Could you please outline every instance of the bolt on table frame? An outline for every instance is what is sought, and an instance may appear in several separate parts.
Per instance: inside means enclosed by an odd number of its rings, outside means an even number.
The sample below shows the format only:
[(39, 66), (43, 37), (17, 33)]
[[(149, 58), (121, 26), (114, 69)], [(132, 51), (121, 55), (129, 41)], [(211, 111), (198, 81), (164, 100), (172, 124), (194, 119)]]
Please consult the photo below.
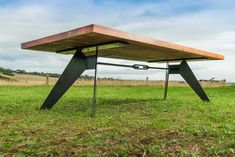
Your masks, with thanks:
[(97, 45), (95, 50), (95, 55), (91, 56), (85, 56), (82, 48), (76, 49), (76, 51), (74, 55), (67, 66), (55, 85), (51, 91), (41, 107), (41, 109), (49, 109), (53, 107), (57, 102), (72, 85), (82, 74), (85, 70), (93, 69), (95, 70), (94, 83), (93, 99), (92, 108), (92, 116), (94, 117), (96, 113), (96, 90), (97, 82), (96, 84), (97, 76), (97, 64), (105, 65), (110, 66), (117, 66), (133, 68), (139, 70), (157, 69), (162, 70), (166, 70), (165, 86), (164, 97), (165, 100), (167, 96), (168, 86), (169, 75), (172, 74), (180, 74), (183, 78), (200, 98), (201, 98), (202, 101), (206, 101), (209, 102), (209, 99), (198, 81), (189, 66), (186, 60), (182, 60), (180, 64), (169, 65), (169, 63), (167, 60), (167, 66), (166, 68), (158, 67), (153, 67), (146, 65), (135, 64), (133, 65), (125, 65), (110, 63), (99, 62), (97, 61), (99, 54), (99, 45)]

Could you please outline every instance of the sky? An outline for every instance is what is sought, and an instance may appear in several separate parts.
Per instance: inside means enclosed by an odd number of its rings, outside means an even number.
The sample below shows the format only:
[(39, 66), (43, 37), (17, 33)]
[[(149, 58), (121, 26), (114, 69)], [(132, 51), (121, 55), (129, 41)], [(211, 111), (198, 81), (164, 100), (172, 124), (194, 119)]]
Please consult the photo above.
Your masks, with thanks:
[[(20, 50), (20, 43), (43, 37), (87, 25), (92, 23), (114, 28), (131, 33), (184, 45), (221, 54), (225, 56), (225, 60), (221, 61), (212, 61), (188, 62), (198, 79), (209, 79), (213, 77), (219, 80), (225, 79), (229, 82), (235, 82), (235, 72), (234, 68), (235, 56), (235, 7), (233, 0), (171, 0), (104, 0), (102, 1), (94, 0), (0, 0), (0, 67), (15, 69), (23, 69), (27, 71), (62, 73), (72, 56), (51, 53), (26, 50)], [(111, 77), (125, 79), (144, 79), (147, 77), (151, 80), (163, 80), (165, 76), (165, 72), (160, 70), (154, 70), (142, 71), (119, 67), (110, 67), (98, 65), (98, 77)], [(140, 62), (99, 58), (99, 61), (105, 61), (114, 63), (131, 64), (131, 65), (136, 63), (145, 64)], [(181, 80), (180, 76), (175, 75), (169, 77), (174, 80)], [(163, 64), (152, 63), (147, 65), (156, 66), (166, 66)], [(85, 74), (93, 75), (94, 70), (88, 70)]]

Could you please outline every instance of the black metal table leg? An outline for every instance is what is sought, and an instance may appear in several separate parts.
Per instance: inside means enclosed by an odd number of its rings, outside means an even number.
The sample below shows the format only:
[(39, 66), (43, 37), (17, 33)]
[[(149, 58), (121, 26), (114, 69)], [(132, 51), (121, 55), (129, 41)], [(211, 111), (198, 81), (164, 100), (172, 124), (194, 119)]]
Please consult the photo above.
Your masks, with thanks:
[(182, 61), (179, 65), (170, 65), (169, 68), (169, 74), (180, 74), (189, 85), (201, 99), (201, 100), (206, 101), (210, 101), (200, 84), (193, 73), (186, 61)]
[(74, 55), (64, 71), (60, 77), (50, 93), (41, 107), (41, 109), (49, 109), (53, 107), (56, 103), (64, 94), (70, 87), (81, 75), (86, 69), (94, 69), (95, 65), (95, 61), (96, 57), (92, 56), (91, 57), (87, 57), (80, 51), (82, 50), (77, 50), (77, 51)]
[(94, 83), (93, 97), (92, 110), (92, 117), (94, 117), (96, 113), (96, 94), (97, 80), (97, 67), (98, 53), (98, 46), (96, 46), (96, 55), (95, 64), (95, 68)]
[(164, 101), (167, 97), (168, 88), (169, 76), (169, 68), (168, 70), (169, 66), (169, 62), (167, 61), (166, 65), (166, 69), (165, 82), (164, 96)]

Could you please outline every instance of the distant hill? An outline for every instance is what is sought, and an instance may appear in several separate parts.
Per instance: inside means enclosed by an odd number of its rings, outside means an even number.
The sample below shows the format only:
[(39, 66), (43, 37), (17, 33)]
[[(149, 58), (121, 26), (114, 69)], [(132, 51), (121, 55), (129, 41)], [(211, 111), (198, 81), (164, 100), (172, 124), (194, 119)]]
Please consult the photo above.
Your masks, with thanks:
[[(61, 74), (56, 73), (52, 73), (36, 72), (28, 72), (24, 70), (19, 69), (15, 70), (10, 69), (6, 68), (8, 69), (1, 67), (0, 68), (0, 73), (1, 73), (8, 76), (14, 76), (16, 74), (25, 74), (39, 76), (48, 76), (50, 77), (59, 78)], [(89, 80), (95, 78), (92, 76), (87, 75), (83, 75), (79, 78), (81, 78)], [(109, 79), (111, 79), (110, 77)]]
[(28, 72), (24, 70), (18, 69), (17, 70), (7, 69), (0, 67), (0, 72), (4, 74), (5, 75), (14, 76), (15, 73), (20, 74), (28, 74), (33, 75), (42, 76), (57, 77), (55, 78), (60, 77), (60, 74), (55, 73), (51, 73), (37, 72)]

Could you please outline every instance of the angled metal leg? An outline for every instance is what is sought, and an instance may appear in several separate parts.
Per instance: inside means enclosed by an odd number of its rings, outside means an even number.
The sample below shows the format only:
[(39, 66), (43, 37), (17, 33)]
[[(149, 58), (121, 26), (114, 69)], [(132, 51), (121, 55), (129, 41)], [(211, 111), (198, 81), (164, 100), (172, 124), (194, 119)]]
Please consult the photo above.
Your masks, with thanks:
[(94, 69), (94, 65), (95, 57), (86, 57), (80, 50), (76, 50), (78, 51), (76, 52), (64, 71), (59, 79), (48, 96), (45, 101), (41, 107), (41, 109), (49, 109), (53, 107), (56, 103), (64, 94), (69, 88), (80, 76), (86, 69)]
[(96, 55), (95, 64), (95, 68), (94, 83), (93, 98), (92, 111), (92, 115), (90, 116), (94, 117), (96, 113), (96, 94), (97, 80), (97, 66), (98, 52), (98, 46), (96, 46)]
[(193, 73), (186, 61), (182, 61), (179, 65), (170, 65), (169, 68), (169, 74), (180, 74), (189, 85), (201, 99), (201, 100), (206, 101), (210, 101), (200, 84)]
[(164, 101), (167, 97), (168, 87), (169, 75), (169, 71), (168, 67), (169, 69), (169, 64), (167, 60), (166, 67), (167, 69), (166, 70), (165, 83), (164, 96)]

